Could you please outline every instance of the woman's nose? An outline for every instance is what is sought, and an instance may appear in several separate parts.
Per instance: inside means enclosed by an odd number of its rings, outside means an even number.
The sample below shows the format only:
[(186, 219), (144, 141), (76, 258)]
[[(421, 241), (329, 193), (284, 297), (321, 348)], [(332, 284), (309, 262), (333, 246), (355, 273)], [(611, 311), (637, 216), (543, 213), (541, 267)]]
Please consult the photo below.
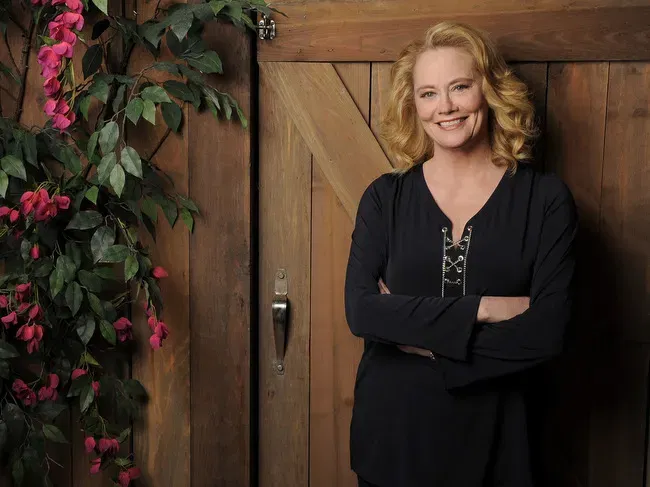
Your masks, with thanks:
[(449, 95), (445, 93), (441, 94), (438, 109), (439, 114), (448, 114), (454, 111), (453, 104)]

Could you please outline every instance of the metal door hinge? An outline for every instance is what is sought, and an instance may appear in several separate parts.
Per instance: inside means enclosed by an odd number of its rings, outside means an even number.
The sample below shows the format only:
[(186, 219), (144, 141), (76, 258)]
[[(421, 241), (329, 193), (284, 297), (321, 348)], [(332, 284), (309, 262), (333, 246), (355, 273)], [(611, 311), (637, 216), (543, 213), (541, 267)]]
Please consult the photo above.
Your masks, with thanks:
[(257, 27), (259, 39), (264, 40), (273, 40), (276, 34), (275, 21), (266, 15), (262, 14), (262, 20), (259, 21)]

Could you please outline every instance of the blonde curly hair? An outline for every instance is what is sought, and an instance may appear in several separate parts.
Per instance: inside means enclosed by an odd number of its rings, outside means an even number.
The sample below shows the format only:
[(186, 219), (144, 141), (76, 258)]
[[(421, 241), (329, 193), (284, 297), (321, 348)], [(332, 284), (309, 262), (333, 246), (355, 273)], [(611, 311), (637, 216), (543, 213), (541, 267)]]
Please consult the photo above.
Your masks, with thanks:
[(491, 40), (485, 33), (464, 24), (449, 22), (441, 22), (428, 29), (423, 38), (415, 40), (405, 47), (391, 69), (391, 88), (385, 114), (381, 121), (380, 135), (386, 142), (388, 152), (398, 164), (394, 172), (404, 173), (416, 164), (433, 156), (433, 142), (424, 129), (417, 115), (414, 96), (413, 72), (418, 56), (425, 51), (441, 47), (456, 47), (466, 50), (474, 59), (475, 67), (482, 77), (482, 91), (489, 107), (488, 124), (493, 163), (500, 166), (507, 165), (511, 172), (515, 172), (518, 163), (531, 158), (531, 146), (538, 133), (535, 122), (534, 108), (528, 87), (509, 68)]

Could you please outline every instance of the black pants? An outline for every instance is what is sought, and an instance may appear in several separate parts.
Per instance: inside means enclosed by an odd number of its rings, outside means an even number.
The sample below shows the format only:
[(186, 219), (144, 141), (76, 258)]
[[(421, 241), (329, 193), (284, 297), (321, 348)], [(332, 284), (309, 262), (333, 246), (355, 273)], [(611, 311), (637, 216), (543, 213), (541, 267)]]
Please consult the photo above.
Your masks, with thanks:
[(358, 487), (379, 487), (374, 484), (372, 484), (364, 480), (360, 477), (358, 475)]

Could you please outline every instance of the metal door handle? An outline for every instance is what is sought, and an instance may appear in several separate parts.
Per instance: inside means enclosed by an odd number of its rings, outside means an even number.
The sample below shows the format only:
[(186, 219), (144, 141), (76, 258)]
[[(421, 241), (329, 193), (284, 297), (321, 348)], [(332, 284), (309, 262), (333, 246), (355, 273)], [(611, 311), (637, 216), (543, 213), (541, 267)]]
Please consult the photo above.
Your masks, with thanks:
[(284, 374), (284, 362), (286, 343), (286, 338), (289, 313), (288, 286), (286, 269), (278, 269), (275, 278), (274, 297), (272, 301), (272, 310), (273, 328), (276, 356), (276, 362), (274, 365), (277, 374)]

